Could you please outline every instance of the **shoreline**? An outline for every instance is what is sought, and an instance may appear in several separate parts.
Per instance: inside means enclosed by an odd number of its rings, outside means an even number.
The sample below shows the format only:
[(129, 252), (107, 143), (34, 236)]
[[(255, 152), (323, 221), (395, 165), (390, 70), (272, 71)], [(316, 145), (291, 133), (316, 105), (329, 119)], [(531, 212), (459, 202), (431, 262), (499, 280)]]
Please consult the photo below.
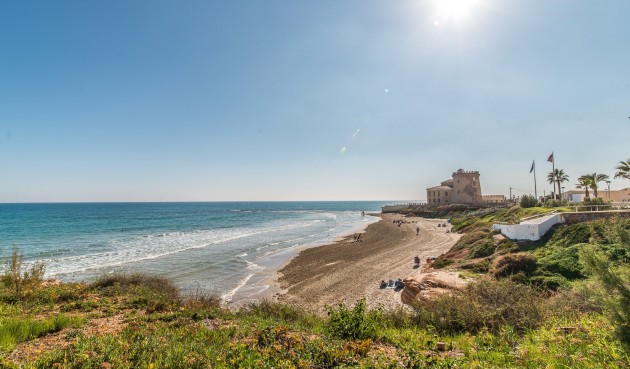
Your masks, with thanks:
[[(447, 221), (443, 219), (428, 219), (416, 217), (404, 217), (398, 214), (376, 214), (382, 219), (367, 226), (363, 231), (362, 242), (354, 242), (350, 234), (333, 243), (301, 250), (298, 255), (291, 259), (276, 272), (274, 299), (303, 307), (317, 313), (323, 312), (325, 307), (341, 303), (351, 304), (364, 297), (369, 308), (395, 308), (403, 306), (400, 297), (400, 292), (393, 289), (380, 289), (380, 280), (398, 279), (434, 271), (425, 269), (424, 260), (430, 256), (437, 256), (448, 251), (461, 236), (455, 233), (446, 233), (446, 228), (437, 226)], [(417, 254), (422, 261), (420, 270), (413, 267), (413, 259)], [(420, 228), (420, 232), (416, 236), (416, 228)], [(396, 221), (406, 222), (399, 225)]]
[[(271, 254), (265, 256), (262, 260), (258, 260), (257, 264), (263, 266), (262, 270), (252, 274), (242, 286), (237, 287), (236, 291), (229, 291), (224, 295), (230, 295), (232, 298), (224, 303), (228, 308), (235, 309), (253, 303), (264, 300), (274, 300), (287, 291), (278, 284), (279, 272), (289, 264), (304, 251), (309, 249), (321, 247), (346, 241), (352, 237), (355, 233), (364, 233), (368, 227), (382, 221), (382, 219), (373, 219), (346, 233), (342, 233), (335, 237), (333, 241), (321, 243), (300, 245), (290, 248), (278, 250)], [(365, 215), (371, 218), (381, 218), (381, 213), (366, 213)]]

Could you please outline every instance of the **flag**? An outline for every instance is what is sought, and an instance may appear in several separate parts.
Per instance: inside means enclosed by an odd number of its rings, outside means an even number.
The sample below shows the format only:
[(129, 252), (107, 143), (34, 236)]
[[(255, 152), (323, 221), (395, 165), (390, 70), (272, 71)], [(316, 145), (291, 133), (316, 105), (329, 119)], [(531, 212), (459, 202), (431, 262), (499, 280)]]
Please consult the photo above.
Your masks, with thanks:
[(532, 164), (531, 168), (529, 172), (530, 173), (532, 173), (534, 171), (535, 167), (535, 161), (533, 161)]
[(550, 154), (547, 160), (548, 162), (552, 162), (553, 164), (554, 160), (554, 156), (553, 151), (551, 155)]

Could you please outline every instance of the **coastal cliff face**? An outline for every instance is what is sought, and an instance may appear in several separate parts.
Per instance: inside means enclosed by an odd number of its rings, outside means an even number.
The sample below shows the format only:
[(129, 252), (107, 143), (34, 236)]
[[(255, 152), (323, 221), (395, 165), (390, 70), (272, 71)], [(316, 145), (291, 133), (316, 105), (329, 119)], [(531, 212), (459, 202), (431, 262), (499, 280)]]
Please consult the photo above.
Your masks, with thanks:
[(459, 289), (465, 286), (467, 282), (459, 277), (459, 273), (453, 272), (443, 272), (422, 273), (411, 276), (404, 279), (405, 286), (401, 292), (401, 301), (405, 304), (413, 306), (415, 302), (425, 298), (429, 298), (436, 294), (447, 293), (453, 290)]

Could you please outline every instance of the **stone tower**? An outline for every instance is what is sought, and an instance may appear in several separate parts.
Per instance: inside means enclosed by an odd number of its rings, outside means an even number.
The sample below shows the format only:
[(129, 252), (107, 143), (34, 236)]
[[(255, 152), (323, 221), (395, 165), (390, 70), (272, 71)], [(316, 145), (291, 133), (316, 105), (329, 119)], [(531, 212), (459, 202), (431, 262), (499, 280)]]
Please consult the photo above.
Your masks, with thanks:
[(451, 199), (451, 203), (478, 203), (482, 202), (482, 197), (480, 183), (479, 179), (480, 175), (478, 171), (472, 171), (468, 172), (461, 169), (453, 173), (453, 183)]

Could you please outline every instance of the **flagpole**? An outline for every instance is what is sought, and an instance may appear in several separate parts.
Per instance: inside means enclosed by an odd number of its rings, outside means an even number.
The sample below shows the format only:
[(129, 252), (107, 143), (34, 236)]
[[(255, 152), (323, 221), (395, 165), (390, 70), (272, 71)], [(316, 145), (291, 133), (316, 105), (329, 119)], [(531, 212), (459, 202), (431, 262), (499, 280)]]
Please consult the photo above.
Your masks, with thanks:
[(538, 201), (537, 192), (536, 174), (535, 165), (535, 161), (533, 162), (534, 172), (534, 179), (535, 191), (535, 195), (536, 201)]
[[(553, 172), (555, 177), (555, 158), (553, 150), (552, 153), (552, 174)], [(553, 197), (555, 201), (556, 199), (556, 192), (555, 194), (556, 188), (556, 184), (554, 179), (553, 192)]]

